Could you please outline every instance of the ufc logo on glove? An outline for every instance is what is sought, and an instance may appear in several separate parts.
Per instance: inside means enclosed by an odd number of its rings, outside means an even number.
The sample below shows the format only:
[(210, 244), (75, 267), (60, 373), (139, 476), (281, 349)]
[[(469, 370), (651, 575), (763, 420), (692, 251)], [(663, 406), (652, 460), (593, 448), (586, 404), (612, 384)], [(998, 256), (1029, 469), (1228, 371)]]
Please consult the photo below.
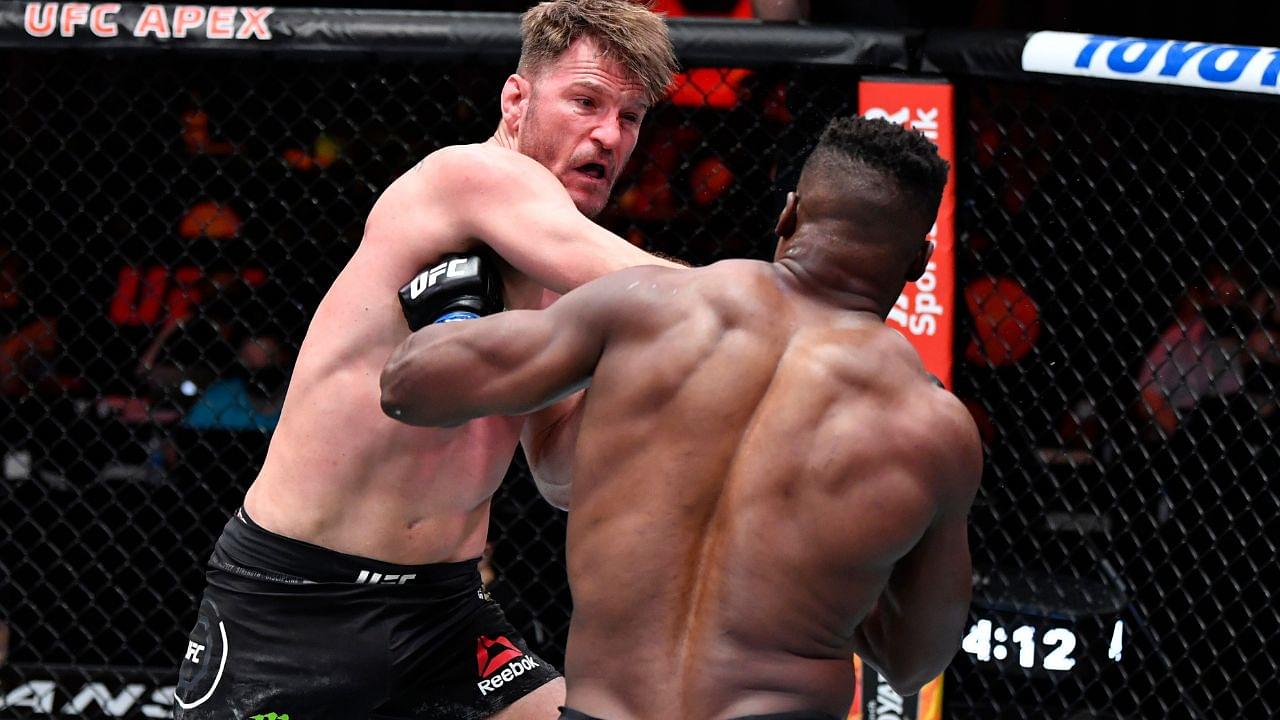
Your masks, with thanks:
[(410, 282), (410, 298), (415, 300), (430, 287), (434, 286), (441, 277), (452, 278), (471, 276), (477, 275), (479, 271), (479, 257), (472, 256), (455, 258), (442, 263), (421, 273)]

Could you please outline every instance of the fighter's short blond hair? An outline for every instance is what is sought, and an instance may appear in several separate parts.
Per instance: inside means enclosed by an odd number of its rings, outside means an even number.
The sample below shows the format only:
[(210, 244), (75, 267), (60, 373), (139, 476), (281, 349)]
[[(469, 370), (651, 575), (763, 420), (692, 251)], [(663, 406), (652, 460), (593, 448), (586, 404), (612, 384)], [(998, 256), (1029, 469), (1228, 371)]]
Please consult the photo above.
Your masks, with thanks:
[(642, 85), (650, 102), (655, 102), (664, 96), (678, 65), (664, 19), (642, 3), (625, 0), (551, 0), (542, 2), (525, 12), (522, 18), (522, 50), (519, 65), (519, 73), (531, 77), (554, 62), (580, 37), (588, 37), (598, 43), (602, 52), (622, 64)]

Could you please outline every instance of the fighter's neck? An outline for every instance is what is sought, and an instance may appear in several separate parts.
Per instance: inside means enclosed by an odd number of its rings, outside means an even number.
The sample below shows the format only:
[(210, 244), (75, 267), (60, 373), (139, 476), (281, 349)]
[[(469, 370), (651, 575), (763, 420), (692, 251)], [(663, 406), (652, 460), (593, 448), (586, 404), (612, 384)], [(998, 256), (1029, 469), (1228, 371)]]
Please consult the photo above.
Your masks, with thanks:
[(886, 317), (893, 300), (886, 301), (882, 299), (883, 292), (872, 284), (834, 264), (808, 262), (792, 257), (782, 257), (775, 263), (800, 292), (824, 303), (853, 312), (870, 312), (882, 318)]
[(514, 151), (518, 151), (518, 140), (514, 134), (509, 131), (505, 123), (500, 123), (493, 136), (486, 142), (492, 144)]

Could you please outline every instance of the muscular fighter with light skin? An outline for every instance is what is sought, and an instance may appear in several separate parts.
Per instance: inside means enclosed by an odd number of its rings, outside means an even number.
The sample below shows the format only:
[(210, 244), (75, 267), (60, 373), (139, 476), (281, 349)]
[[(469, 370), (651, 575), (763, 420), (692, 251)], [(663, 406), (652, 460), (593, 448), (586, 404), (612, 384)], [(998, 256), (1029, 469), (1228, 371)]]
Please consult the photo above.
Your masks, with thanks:
[(811, 158), (779, 221), (776, 262), (724, 261), (697, 271), (634, 267), (589, 283), (542, 311), (505, 313), (417, 332), (395, 351), (382, 376), (384, 409), (418, 425), (452, 426), (477, 417), (531, 412), (590, 384), (576, 451), (568, 533), (568, 565), (574, 604), (566, 661), (568, 718), (845, 718), (854, 686), (850, 654), (857, 652), (902, 693), (911, 694), (943, 669), (958, 647), (970, 596), (967, 514), (981, 474), (981, 449), (975, 427), (960, 401), (931, 382), (909, 342), (882, 322), (906, 282), (919, 277), (933, 248), (924, 238), (935, 216), (947, 169), (928, 140), (883, 121), (834, 121)]
[[(531, 96), (529, 81), (513, 75), (502, 92), (503, 121), (494, 137), (480, 145), (450, 147), (432, 154), (386, 189), (369, 216), (361, 244), (318, 307), (294, 369), (288, 397), (261, 474), (246, 495), (245, 506), (255, 520), (271, 530), (348, 553), (406, 564), (474, 558), (482, 550), (488, 526), (488, 502), (503, 476), (525, 422), (523, 418), (488, 418), (451, 431), (416, 429), (387, 419), (378, 409), (376, 379), (389, 352), (409, 335), (394, 293), (413, 273), (446, 254), (464, 252), (482, 241), (512, 267), (503, 274), (505, 300), (511, 308), (539, 308), (544, 304), (544, 288), (559, 294), (609, 272), (638, 264), (667, 263), (646, 253), (586, 219), (602, 210), (612, 185), (634, 147), (647, 102), (642, 88), (620, 67), (601, 58), (593, 40), (576, 41), (557, 66), (538, 79), (543, 103), (527, 124), (520, 123)], [(604, 166), (604, 177), (596, 178), (579, 169), (590, 162)], [(600, 99), (586, 109), (574, 97), (585, 93)]]
[[(487, 143), (446, 148), (433, 153), (387, 188), (367, 218), (363, 240), (320, 304), (301, 347), (279, 422), (261, 471), (228, 533), (252, 533), (247, 545), (224, 534), (210, 564), (209, 584), (179, 681), (180, 717), (230, 717), (229, 712), (277, 712), (313, 717), (457, 717), (552, 718), (565, 693), (559, 677), (503, 700), (475, 684), (495, 668), (476, 667), (477, 642), (491, 644), (495, 658), (520, 639), (509, 626), (457, 631), (465, 619), (446, 616), (435, 620), (459, 634), (448, 661), (422, 661), (424, 667), (449, 666), (457, 671), (456, 692), (476, 697), (436, 702), (427, 689), (412, 708), (399, 689), (379, 689), (388, 673), (376, 670), (365, 680), (358, 666), (382, 667), (378, 639), (348, 600), (315, 599), (316, 613), (333, 612), (312, 622), (316, 634), (331, 633), (337, 645), (372, 636), (369, 660), (346, 659), (333, 647), (339, 680), (328, 684), (303, 679), (329, 660), (275, 679), (259, 677), (276, 669), (238, 652), (233, 631), (226, 670), (211, 682), (200, 662), (221, 642), (214, 627), (234, 627), (236, 610), (250, 635), (274, 631), (274, 626), (254, 627), (281, 587), (300, 586), (299, 594), (337, 583), (418, 583), (462, 565), (467, 584), (486, 543), (490, 504), (522, 435), (537, 476), (564, 459), (576, 433), (572, 402), (528, 418), (493, 417), (449, 429), (419, 428), (391, 421), (380, 412), (378, 376), (390, 352), (410, 334), (395, 291), (417, 272), (447, 254), (465, 252), (482, 243), (500, 257), (505, 301), (510, 308), (541, 308), (560, 294), (596, 277), (637, 264), (676, 265), (647, 254), (588, 220), (602, 209), (637, 140), (642, 118), (670, 80), (675, 61), (662, 19), (625, 0), (556, 0), (526, 12), (521, 67), (501, 88), (501, 125)], [(292, 570), (282, 558), (351, 570), (329, 580)], [(257, 656), (299, 655), (295, 630)], [(431, 680), (405, 661), (405, 684), (429, 689)], [(473, 585), (441, 594), (486, 599), (477, 574)], [(273, 611), (304, 617), (307, 597)], [(409, 586), (377, 601), (411, 603)], [(396, 631), (415, 633), (415, 619), (397, 621)], [(372, 622), (387, 622), (385, 612), (369, 604)], [(348, 700), (358, 690), (372, 695), (368, 702)], [(444, 570), (391, 567), (440, 564)], [(420, 627), (421, 636), (433, 639), (440, 630)], [(337, 629), (354, 628), (350, 639)]]

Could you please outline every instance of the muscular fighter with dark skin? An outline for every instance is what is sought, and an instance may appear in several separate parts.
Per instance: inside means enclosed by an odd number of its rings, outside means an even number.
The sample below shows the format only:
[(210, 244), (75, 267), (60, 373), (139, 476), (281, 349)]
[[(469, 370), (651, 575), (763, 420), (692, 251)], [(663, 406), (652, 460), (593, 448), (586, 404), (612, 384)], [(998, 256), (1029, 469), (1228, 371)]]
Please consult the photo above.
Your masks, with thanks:
[(957, 650), (972, 588), (965, 521), (983, 466), (978, 433), (961, 402), (931, 382), (909, 342), (882, 322), (905, 283), (919, 277), (933, 248), (924, 238), (935, 216), (947, 167), (927, 140), (884, 121), (835, 120), (811, 157), (778, 223), (779, 245), (773, 263), (729, 260), (696, 271), (633, 267), (591, 282), (542, 311), (514, 311), (417, 332), (394, 352), (382, 375), (383, 409), (414, 425), (452, 426), (476, 417), (527, 413), (589, 385), (573, 471), (567, 558), (574, 604), (565, 668), (570, 717), (723, 719), (747, 717), (844, 718), (853, 696), (851, 653), (858, 653), (903, 694), (913, 693), (942, 670)]

